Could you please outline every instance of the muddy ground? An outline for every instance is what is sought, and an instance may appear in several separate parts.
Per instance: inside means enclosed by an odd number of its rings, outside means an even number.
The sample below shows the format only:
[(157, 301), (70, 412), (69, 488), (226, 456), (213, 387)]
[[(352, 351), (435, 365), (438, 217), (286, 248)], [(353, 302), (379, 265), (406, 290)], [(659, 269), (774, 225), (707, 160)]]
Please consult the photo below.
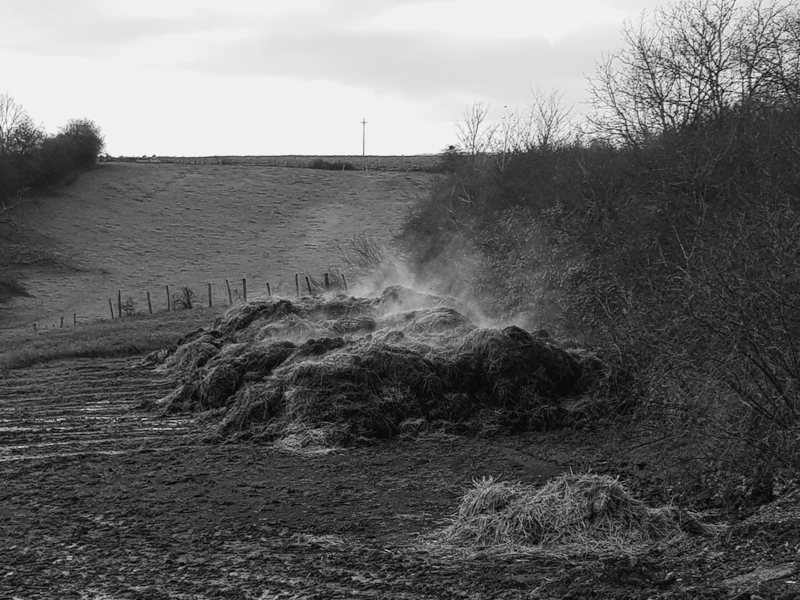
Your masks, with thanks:
[(0, 598), (163, 599), (379, 598), (797, 598), (797, 553), (800, 534), (794, 501), (776, 504), (713, 536), (690, 536), (678, 542), (655, 545), (635, 558), (587, 553), (581, 556), (461, 553), (439, 549), (430, 537), (443, 527), (474, 478), (486, 475), (536, 484), (571, 467), (584, 468), (589, 463), (613, 469), (593, 433), (531, 434), (483, 439), (447, 436), (388, 442), (307, 458), (279, 452), (267, 445), (205, 445), (197, 442), (193, 417), (158, 418), (133, 408), (143, 400), (159, 398), (170, 386), (164, 375), (139, 367), (138, 359), (60, 362), (7, 372), (0, 379)]

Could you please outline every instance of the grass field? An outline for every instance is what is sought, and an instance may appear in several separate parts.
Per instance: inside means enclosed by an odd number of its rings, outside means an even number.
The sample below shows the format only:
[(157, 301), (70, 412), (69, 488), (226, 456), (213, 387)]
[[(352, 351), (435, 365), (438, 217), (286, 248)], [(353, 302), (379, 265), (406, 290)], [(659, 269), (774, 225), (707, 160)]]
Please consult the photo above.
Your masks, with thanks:
[(237, 165), (143, 164), (118, 162), (101, 164), (58, 192), (38, 197), (19, 213), (18, 245), (6, 250), (7, 266), (23, 277), (32, 297), (18, 299), (0, 315), (0, 327), (27, 326), (53, 327), (63, 315), (67, 323), (110, 317), (108, 301), (122, 291), (123, 301), (131, 296), (138, 311), (146, 310), (145, 290), (150, 290), (156, 310), (166, 308), (166, 287), (189, 286), (204, 298), (210, 281), (215, 304), (227, 303), (226, 278), (235, 291), (246, 277), (250, 298), (265, 290), (269, 282), (273, 291), (294, 292), (294, 273), (307, 273), (319, 278), (323, 271), (343, 268), (339, 248), (356, 235), (388, 240), (414, 202), (426, 193), (434, 175), (420, 172), (342, 172), (296, 168)]
[(167, 347), (180, 337), (200, 327), (208, 327), (220, 310), (212, 308), (157, 313), (153, 315), (140, 315), (113, 320), (98, 320), (71, 326), (35, 332), (32, 328), (16, 328), (0, 331), (0, 370), (20, 368), (48, 361), (77, 358), (109, 358), (133, 356)]
[[(278, 155), (274, 156), (217, 156), (195, 157), (155, 157), (160, 163), (169, 163), (203, 165), (238, 165), (261, 166), (296, 167), (302, 168), (315, 166), (315, 164), (343, 164), (358, 170), (407, 172), (414, 171), (434, 172), (439, 168), (440, 159), (439, 155), (404, 156), (371, 156), (349, 155), (330, 156), (324, 155)], [(116, 160), (132, 161), (143, 160), (134, 158), (125, 158)]]

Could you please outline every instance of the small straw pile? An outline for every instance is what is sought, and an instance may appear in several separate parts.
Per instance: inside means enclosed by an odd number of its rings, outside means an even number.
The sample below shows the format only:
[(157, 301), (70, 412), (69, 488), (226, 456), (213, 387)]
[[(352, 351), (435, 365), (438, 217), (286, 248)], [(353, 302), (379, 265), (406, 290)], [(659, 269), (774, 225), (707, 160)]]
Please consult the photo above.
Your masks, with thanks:
[(669, 539), (682, 535), (684, 529), (702, 530), (695, 516), (672, 506), (652, 509), (630, 496), (617, 478), (592, 474), (570, 474), (553, 479), (541, 488), (520, 484), (497, 482), (492, 478), (477, 480), (463, 498), (452, 523), (440, 537), (441, 541), (473, 550), (490, 549), (511, 551), (562, 550), (569, 554), (610, 550), (627, 550), (638, 544)]
[(282, 438), (275, 442), (274, 447), (279, 450), (291, 454), (306, 457), (314, 457), (328, 454), (339, 449), (336, 439), (341, 436), (334, 426), (312, 427), (296, 421), (287, 427)]

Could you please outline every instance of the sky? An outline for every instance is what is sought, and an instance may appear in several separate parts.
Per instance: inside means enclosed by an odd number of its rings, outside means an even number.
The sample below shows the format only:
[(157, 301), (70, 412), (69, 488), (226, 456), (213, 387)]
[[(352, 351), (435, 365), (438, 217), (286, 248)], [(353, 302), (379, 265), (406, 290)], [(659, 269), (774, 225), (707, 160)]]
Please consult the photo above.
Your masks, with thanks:
[(9, 93), (48, 133), (55, 133), (72, 118), (91, 118), (103, 132), (111, 156), (320, 155), (402, 155), (436, 153), (457, 142), (456, 125), (469, 107), (479, 102), (489, 107), (489, 118), (499, 121), (507, 111), (525, 111), (535, 90), (561, 93), (564, 104), (580, 115), (585, 109), (587, 82), (602, 54), (621, 46), (622, 24), (661, 3), (653, 0), (0, 0), (0, 94)]

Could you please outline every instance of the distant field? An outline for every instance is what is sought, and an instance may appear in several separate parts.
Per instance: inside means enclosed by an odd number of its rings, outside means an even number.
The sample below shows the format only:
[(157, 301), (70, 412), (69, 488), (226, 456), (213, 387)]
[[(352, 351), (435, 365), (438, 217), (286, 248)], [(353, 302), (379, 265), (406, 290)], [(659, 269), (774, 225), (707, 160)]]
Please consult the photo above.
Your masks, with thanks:
[[(423, 171), (432, 172), (437, 170), (441, 159), (438, 155), (391, 156), (367, 156), (363, 157), (359, 155), (339, 156), (317, 155), (285, 155), (263, 156), (221, 156), (191, 157), (151, 157), (162, 163), (168, 163), (206, 165), (221, 165), (277, 166), (284, 167), (304, 168), (312, 166), (317, 161), (323, 161), (329, 163), (348, 163), (359, 170), (384, 171)], [(143, 159), (135, 157), (122, 157), (114, 160), (133, 162)]]
[[(47, 328), (59, 324), (62, 315), (69, 325), (76, 314), (80, 321), (110, 317), (108, 302), (120, 289), (124, 300), (131, 296), (138, 310), (146, 310), (145, 290), (150, 290), (156, 310), (166, 308), (166, 285), (192, 287), (203, 300), (211, 281), (215, 305), (227, 303), (226, 277), (236, 291), (247, 277), (249, 298), (264, 291), (268, 282), (274, 290), (294, 293), (294, 272), (307, 273), (319, 277), (324, 270), (343, 268), (339, 247), (348, 240), (361, 235), (387, 240), (396, 232), (413, 203), (427, 194), (434, 175), (412, 170), (333, 171), (236, 164), (179, 164), (163, 159), (161, 163), (111, 162), (100, 165), (55, 194), (35, 199), (21, 211), (19, 232), (34, 242), (34, 247), (12, 255), (13, 268), (21, 273), (34, 297), (18, 299), (0, 315), (0, 327), (38, 324)], [(345, 161), (350, 157), (330, 157)]]

